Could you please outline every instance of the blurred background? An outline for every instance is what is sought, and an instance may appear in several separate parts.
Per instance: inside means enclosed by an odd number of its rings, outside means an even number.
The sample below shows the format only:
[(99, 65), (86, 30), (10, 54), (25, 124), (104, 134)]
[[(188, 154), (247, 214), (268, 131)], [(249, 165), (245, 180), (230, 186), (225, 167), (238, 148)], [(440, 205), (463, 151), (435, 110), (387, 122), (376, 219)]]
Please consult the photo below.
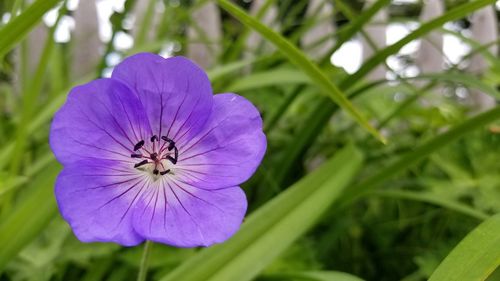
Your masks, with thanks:
[[(55, 111), (63, 104), (70, 88), (98, 77), (109, 77), (115, 65), (127, 56), (141, 51), (154, 52), (164, 56), (186, 55), (208, 71), (215, 93), (235, 92), (249, 98), (262, 112), (269, 148), (259, 171), (243, 186), (249, 200), (249, 218), (239, 236), (227, 244), (207, 250), (181, 249), (155, 244), (151, 254), (148, 280), (406, 280), (427, 280), (444, 260), (461, 240), (500, 211), (500, 123), (493, 122), (500, 117), (498, 105), (500, 79), (499, 42), (498, 34), (500, 1), (424, 0), (310, 0), (197, 1), (171, 0), (0, 0), (0, 280), (135, 280), (143, 247), (127, 248), (105, 243), (85, 244), (78, 241), (58, 213), (53, 194), (53, 182), (60, 169), (50, 150), (47, 142), (50, 121)], [(431, 280), (500, 280), (498, 239), (469, 239), (468, 249), (458, 256), (461, 262), (448, 264), (446, 274)], [(328, 90), (346, 96), (377, 131), (387, 139), (386, 145), (369, 134), (329, 94)], [(467, 268), (467, 261), (488, 265), (479, 279), (452, 278), (453, 271), (482, 271), (481, 266)], [(481, 232), (499, 238), (500, 223)]]

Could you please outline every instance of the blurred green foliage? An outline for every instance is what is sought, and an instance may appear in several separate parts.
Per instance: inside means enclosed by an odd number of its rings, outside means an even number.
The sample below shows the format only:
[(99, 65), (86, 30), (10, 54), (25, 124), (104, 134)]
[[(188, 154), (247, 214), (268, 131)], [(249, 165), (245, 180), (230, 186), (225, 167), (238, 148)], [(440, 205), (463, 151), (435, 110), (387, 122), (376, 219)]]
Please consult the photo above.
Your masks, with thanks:
[[(222, 38), (216, 42), (201, 42), (207, 45), (217, 44), (221, 47), (208, 71), (215, 93), (233, 91), (245, 96), (258, 106), (263, 116), (269, 147), (263, 163), (253, 178), (243, 185), (249, 200), (249, 217), (238, 234), (225, 244), (206, 249), (179, 249), (157, 244), (152, 247), (148, 276), (152, 280), (351, 280), (427, 280), (435, 272), (432, 280), (458, 280), (452, 272), (465, 269), (472, 274), (459, 280), (499, 280), (500, 249), (498, 215), (500, 208), (500, 128), (500, 108), (478, 109), (469, 101), (475, 90), (499, 98), (500, 62), (487, 48), (499, 42), (478, 43), (467, 36), (473, 11), (494, 5), (492, 0), (446, 1), (446, 11), (440, 17), (425, 23), (391, 46), (382, 48), (356, 72), (351, 74), (330, 63), (330, 53), (310, 61), (301, 37), (322, 22), (305, 12), (312, 1), (267, 0), (255, 17), (250, 17), (248, 1), (217, 0), (221, 10)], [(122, 57), (140, 51), (163, 52), (168, 49), (171, 55), (187, 55), (191, 43), (186, 29), (200, 27), (193, 13), (209, 1), (148, 0), (143, 18), (129, 25), (139, 1), (125, 1), (124, 9), (111, 14), (111, 39), (103, 44), (99, 59), (85, 77), (71, 76), (74, 39), (57, 43), (52, 36), (34, 46), (27, 44), (27, 37), (40, 24), (42, 15), (53, 7), (59, 12), (59, 19), (76, 13), (65, 8), (66, 1), (35, 0), (0, 1), (0, 19), (4, 19), (0, 29), (0, 280), (135, 280), (143, 248), (126, 248), (111, 244), (85, 244), (78, 241), (57, 213), (52, 191), (54, 178), (60, 168), (51, 154), (47, 141), (50, 118), (63, 102), (70, 87), (102, 75), (113, 66), (109, 57)], [(419, 39), (433, 31), (439, 31), (458, 38), (470, 46), (471, 52), (458, 63), (448, 65), (445, 70), (408, 77), (388, 68), (395, 78), (373, 81), (366, 74), (378, 66), (387, 67), (386, 58), (397, 54), (406, 43)], [(348, 40), (369, 36), (361, 30), (370, 25), (372, 17), (382, 9), (389, 9), (389, 22), (417, 20), (424, 2), (375, 1), (369, 9), (363, 10), (364, 1), (335, 0), (322, 3), (333, 4), (334, 12), (325, 19), (338, 28), (334, 34), (325, 34), (317, 44), (336, 39), (331, 51), (339, 50)], [(487, 60), (487, 67), (482, 75), (469, 73), (464, 66), (475, 53)], [(371, 125), (389, 140), (385, 146), (351, 118), (345, 108), (360, 114), (358, 120), (366, 126)], [(279, 33), (264, 22), (263, 15), (274, 4), (278, 9)], [(134, 45), (126, 51), (117, 47), (115, 38), (121, 32), (134, 35)], [(264, 39), (256, 48), (249, 48), (247, 39), (257, 30)], [(460, 30), (442, 30), (445, 22), (454, 22)], [(25, 55), (34, 49), (44, 50), (38, 58)], [(29, 63), (36, 65), (34, 73), (27, 70)], [(456, 94), (460, 91), (467, 91), (469, 99)], [(483, 266), (466, 267), (483, 260)], [(410, 55), (405, 68), (413, 63)], [(160, 17), (154, 24), (152, 16)]]

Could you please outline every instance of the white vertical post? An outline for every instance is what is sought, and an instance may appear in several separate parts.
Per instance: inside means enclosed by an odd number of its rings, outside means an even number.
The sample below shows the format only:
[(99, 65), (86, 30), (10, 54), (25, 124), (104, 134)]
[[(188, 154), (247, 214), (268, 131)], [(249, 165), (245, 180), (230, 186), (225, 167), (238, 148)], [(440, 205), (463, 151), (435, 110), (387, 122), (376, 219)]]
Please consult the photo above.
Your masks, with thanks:
[[(247, 39), (246, 48), (248, 52), (245, 53), (245, 58), (253, 57), (254, 52), (263, 44), (265, 44), (264, 50), (273, 50), (272, 45), (265, 42), (261, 36), (257, 32), (252, 31)], [(277, 23), (278, 11), (277, 6), (273, 3), (265, 12), (260, 20), (265, 25), (274, 29), (278, 27)], [(250, 9), (250, 13), (252, 16), (256, 16), (259, 10), (265, 5), (268, 0), (253, 0)]]
[[(432, 31), (422, 38), (416, 59), (416, 64), (422, 73), (431, 73), (442, 72), (444, 64), (443, 49), (443, 34), (438, 31)], [(441, 0), (424, 0), (422, 10), (420, 17), (420, 22), (423, 23), (427, 22), (443, 14), (444, 10), (444, 6)]]
[(143, 25), (144, 20), (148, 13), (148, 9), (152, 4), (154, 10), (153, 14), (153, 18), (151, 19), (151, 23), (150, 27), (146, 33), (144, 39), (147, 41), (153, 40), (155, 36), (159, 22), (160, 24), (161, 12), (157, 10), (158, 0), (136, 0), (133, 8), (131, 12), (134, 18), (134, 24), (131, 31), (132, 36), (137, 39), (140, 27)]
[(73, 14), (75, 22), (75, 28), (72, 41), (72, 55), (73, 59), (71, 67), (72, 71), (72, 77), (75, 78), (80, 77), (96, 70), (97, 65), (100, 60), (102, 43), (99, 37), (99, 26), (95, 0), (80, 0), (78, 7)]
[[(378, 13), (374, 15), (370, 23), (367, 24), (364, 30), (370, 37), (373, 41), (377, 49), (385, 48), (386, 44), (386, 25), (388, 18), (388, 11), (386, 6), (378, 11)], [(371, 71), (366, 77), (370, 80), (374, 80), (385, 79), (386, 70), (383, 64), (381, 64)], [(362, 38), (363, 62), (367, 61), (367, 60), (373, 56), (375, 52), (366, 39)], [(373, 4), (374, 0), (367, 0), (364, 7), (365, 9), (369, 7)]]
[[(485, 44), (490, 43), (498, 39), (498, 22), (495, 10), (493, 6), (489, 6), (476, 11), (472, 16), (472, 38), (480, 44)], [(494, 98), (478, 90), (472, 90), (471, 93), (472, 100), (476, 110), (481, 111), (494, 107), (496, 102)], [(482, 75), (489, 67), (487, 62), (481, 54), (477, 54), (472, 56), (468, 70), (477, 75)], [(497, 57), (498, 52), (498, 48), (497, 44), (493, 44), (487, 50)]]
[(192, 24), (197, 26), (190, 26), (187, 31), (188, 39), (187, 52), (188, 56), (199, 64), (202, 68), (210, 68), (216, 61), (217, 56), (220, 54), (220, 41), (222, 38), (222, 32), (220, 14), (219, 9), (215, 3), (210, 1), (205, 4), (192, 13)]
[[(316, 46), (308, 50), (307, 49), (307, 54), (313, 58), (318, 59), (324, 57), (327, 53), (334, 45), (333, 35), (335, 31), (335, 27), (333, 23), (333, 5), (329, 1), (321, 0), (310, 0), (306, 14), (307, 18), (314, 17), (322, 22), (316, 24), (305, 33), (302, 39), (302, 45), (305, 47), (317, 42), (326, 36), (330, 36), (327, 40)], [(318, 13), (315, 12), (319, 9)]]

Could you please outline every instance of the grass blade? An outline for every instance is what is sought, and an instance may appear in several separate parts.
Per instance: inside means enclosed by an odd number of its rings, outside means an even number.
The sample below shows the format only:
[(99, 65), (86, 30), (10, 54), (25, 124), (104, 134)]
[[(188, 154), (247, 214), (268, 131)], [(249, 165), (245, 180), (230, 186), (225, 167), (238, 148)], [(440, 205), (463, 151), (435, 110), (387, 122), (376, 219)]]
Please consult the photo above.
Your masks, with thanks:
[(436, 205), (445, 208), (449, 209), (480, 220), (484, 220), (490, 217), (483, 212), (475, 209), (469, 206), (462, 203), (445, 198), (440, 197), (435, 194), (428, 192), (418, 192), (406, 190), (378, 190), (370, 193), (370, 195), (393, 198), (398, 199), (403, 199), (423, 202)]
[(295, 280), (300, 281), (298, 280), (309, 281), (364, 281), (360, 278), (351, 274), (346, 273), (337, 271), (300, 271), (298, 272), (290, 272), (275, 274), (265, 275), (265, 280)]
[(0, 272), (4, 269), (7, 263), (21, 250), (44, 229), (57, 212), (57, 209), (53, 193), (53, 188), (56, 176), (60, 169), (56, 163), (30, 182), (34, 183), (26, 189), (27, 195), (21, 198), (20, 202), (16, 207), (6, 218), (0, 225), (0, 244), (2, 248), (0, 252)]
[(439, 266), (430, 277), (429, 281), (444, 281), (451, 280), (474, 281), (479, 281), (486, 280), (489, 275), (500, 265), (500, 232), (500, 214), (497, 214), (481, 224), (465, 237), (452, 251)]
[(44, 14), (59, 3), (62, 0), (38, 0), (30, 6), (20, 15), (15, 18), (3, 27), (0, 31), (0, 59), (8, 52), (20, 41), (26, 36), (29, 32), (41, 19)]
[(435, 137), (421, 145), (412, 151), (402, 156), (391, 164), (382, 169), (377, 173), (350, 189), (343, 201), (343, 205), (348, 203), (369, 191), (393, 176), (406, 169), (446, 145), (460, 138), (469, 132), (482, 127), (500, 118), (500, 106), (499, 106), (476, 116), (465, 121), (459, 125)]
[(378, 139), (384, 143), (386, 142), (385, 138), (374, 128), (373, 128), (362, 114), (357, 110), (340, 90), (334, 85), (323, 71), (315, 64), (308, 59), (304, 53), (282, 36), (271, 29), (267, 27), (235, 5), (226, 0), (218, 0), (217, 2), (221, 7), (240, 21), (245, 25), (253, 29), (272, 43), (294, 64), (307, 74), (330, 98), (346, 111), (364, 128)]
[[(331, 52), (332, 53), (336, 52), (345, 42), (349, 40), (357, 33), (362, 29), (364, 25), (368, 23), (373, 16), (380, 10), (385, 7), (390, 3), (390, 0), (378, 0), (370, 6), (367, 10), (353, 18), (351, 22), (342, 29), (338, 31), (338, 39), (336, 43)], [(333, 2), (339, 7), (339, 10), (343, 10), (340, 8), (345, 4), (338, 0)]]
[[(362, 154), (352, 146), (348, 146), (339, 152), (330, 160), (317, 170), (310, 174), (251, 215), (237, 234), (227, 242), (204, 250), (177, 268), (169, 275), (160, 280), (165, 281), (176, 280), (191, 281), (200, 281), (215, 280), (220, 281), (249, 280), (254, 277), (296, 239), (306, 232), (340, 194), (342, 190), (356, 174), (362, 163)], [(333, 169), (337, 172), (332, 174)], [(269, 251), (270, 247), (274, 251)]]

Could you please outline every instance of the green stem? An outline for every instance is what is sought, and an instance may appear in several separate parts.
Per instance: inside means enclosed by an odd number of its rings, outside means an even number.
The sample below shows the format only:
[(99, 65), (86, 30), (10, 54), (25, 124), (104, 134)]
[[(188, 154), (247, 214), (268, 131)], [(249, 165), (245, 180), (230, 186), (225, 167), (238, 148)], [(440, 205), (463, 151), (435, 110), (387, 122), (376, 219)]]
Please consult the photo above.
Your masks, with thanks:
[(144, 249), (141, 260), (140, 265), (137, 281), (145, 281), (147, 276), (148, 267), (150, 254), (153, 243), (150, 241), (146, 241), (144, 245)]

